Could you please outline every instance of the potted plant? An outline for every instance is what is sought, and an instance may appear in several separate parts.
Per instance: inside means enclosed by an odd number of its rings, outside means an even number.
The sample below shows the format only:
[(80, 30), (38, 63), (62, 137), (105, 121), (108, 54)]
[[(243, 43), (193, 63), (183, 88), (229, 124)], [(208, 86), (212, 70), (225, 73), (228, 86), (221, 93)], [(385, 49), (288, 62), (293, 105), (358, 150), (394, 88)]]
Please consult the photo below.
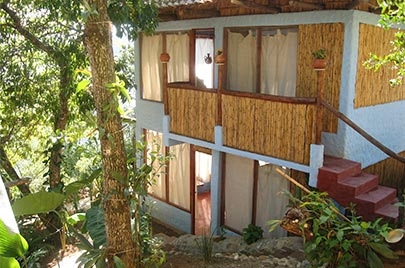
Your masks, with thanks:
[(314, 69), (319, 70), (325, 69), (326, 67), (326, 50), (325, 48), (321, 48), (317, 50), (312, 52), (313, 58), (314, 56), (313, 65)]

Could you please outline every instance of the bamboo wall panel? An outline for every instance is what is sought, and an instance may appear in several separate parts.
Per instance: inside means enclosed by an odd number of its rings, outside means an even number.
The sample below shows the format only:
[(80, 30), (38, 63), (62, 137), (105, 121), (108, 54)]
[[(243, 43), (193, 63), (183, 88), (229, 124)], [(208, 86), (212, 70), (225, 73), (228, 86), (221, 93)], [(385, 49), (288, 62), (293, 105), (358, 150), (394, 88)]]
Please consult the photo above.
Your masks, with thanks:
[(214, 142), (214, 131), (217, 106), (216, 92), (212, 92), (199, 90), (190, 90), (178, 88), (168, 88), (168, 94), (169, 114), (171, 119), (170, 124), (170, 132), (186, 136), (211, 142)]
[(304, 104), (280, 102), (229, 95), (222, 95), (223, 123), (223, 129), (224, 145), (234, 148), (279, 158), (304, 164), (308, 164), (310, 156), (310, 145), (313, 140), (313, 129), (315, 117), (315, 104)]
[[(363, 169), (364, 172), (372, 174), (378, 175), (380, 184), (398, 189), (405, 193), (405, 165), (397, 160), (390, 158), (386, 159), (366, 168)], [(405, 157), (405, 151), (400, 153), (401, 157)]]
[(360, 24), (359, 43), (359, 52), (357, 68), (356, 87), (355, 100), (354, 104), (356, 108), (363, 107), (392, 102), (405, 99), (405, 85), (393, 87), (389, 86), (389, 80), (396, 77), (396, 72), (388, 66), (384, 66), (377, 72), (365, 68), (363, 64), (366, 60), (370, 58), (370, 52), (380, 56), (383, 56), (393, 48), (390, 43), (394, 38), (395, 30), (385, 30), (380, 27), (364, 24)]
[[(339, 110), (339, 102), (341, 82), (342, 59), (344, 39), (344, 25), (341, 23), (329, 23), (327, 24), (319, 24), (299, 25), (298, 56), (297, 83), (297, 97), (316, 97), (317, 93), (317, 75), (312, 66), (313, 59), (312, 52), (322, 47), (327, 50), (327, 58), (328, 64), (325, 71), (324, 94), (324, 99), (335, 108)], [(336, 133), (337, 129), (338, 119), (327, 110), (324, 114), (324, 120), (323, 131), (328, 132)]]

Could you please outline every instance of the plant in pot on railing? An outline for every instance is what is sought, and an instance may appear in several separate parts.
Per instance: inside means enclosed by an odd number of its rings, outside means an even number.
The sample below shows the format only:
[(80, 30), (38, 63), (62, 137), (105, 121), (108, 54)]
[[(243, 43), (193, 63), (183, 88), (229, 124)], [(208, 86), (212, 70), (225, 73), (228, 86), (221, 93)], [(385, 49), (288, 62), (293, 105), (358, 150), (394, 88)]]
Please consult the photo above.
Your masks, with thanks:
[(326, 61), (326, 49), (324, 48), (320, 48), (320, 49), (313, 51), (312, 54), (314, 59), (313, 60), (313, 65), (314, 69), (318, 70), (325, 69), (326, 67), (327, 62)]

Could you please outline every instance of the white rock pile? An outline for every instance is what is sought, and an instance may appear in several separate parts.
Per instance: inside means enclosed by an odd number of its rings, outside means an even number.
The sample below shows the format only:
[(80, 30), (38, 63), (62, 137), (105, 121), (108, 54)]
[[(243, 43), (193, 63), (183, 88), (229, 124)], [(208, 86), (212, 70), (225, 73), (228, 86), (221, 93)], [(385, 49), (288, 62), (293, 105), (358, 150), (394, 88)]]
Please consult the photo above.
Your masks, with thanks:
[[(261, 239), (254, 243), (249, 245), (240, 237), (229, 236), (222, 239), (214, 239), (213, 248), (213, 253), (214, 257), (223, 258), (228, 258), (243, 261), (250, 260), (258, 265), (254, 267), (300, 268), (309, 267), (309, 263), (305, 259), (303, 248), (303, 242), (302, 238), (298, 237), (268, 238)], [(178, 254), (180, 253), (192, 255), (201, 255), (201, 250), (197, 247), (196, 239), (201, 239), (201, 237), (187, 234), (176, 237), (170, 237), (163, 234), (157, 234), (163, 240), (164, 244), (170, 248), (169, 254)]]

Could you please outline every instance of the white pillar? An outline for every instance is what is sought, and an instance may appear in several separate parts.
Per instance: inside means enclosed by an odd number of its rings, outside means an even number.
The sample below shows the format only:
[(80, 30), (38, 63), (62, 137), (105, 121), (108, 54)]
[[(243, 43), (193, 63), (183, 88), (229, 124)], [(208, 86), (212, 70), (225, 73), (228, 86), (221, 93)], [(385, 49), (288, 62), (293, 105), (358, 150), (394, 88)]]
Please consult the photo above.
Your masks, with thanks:
[(220, 234), (221, 224), (221, 195), (222, 161), (222, 153), (218, 151), (212, 150), (212, 159), (211, 182), (211, 233)]
[(324, 154), (324, 145), (311, 144), (310, 147), (310, 165), (309, 180), (309, 184), (312, 188), (317, 186), (317, 180), (319, 169), (319, 168), (323, 166)]

